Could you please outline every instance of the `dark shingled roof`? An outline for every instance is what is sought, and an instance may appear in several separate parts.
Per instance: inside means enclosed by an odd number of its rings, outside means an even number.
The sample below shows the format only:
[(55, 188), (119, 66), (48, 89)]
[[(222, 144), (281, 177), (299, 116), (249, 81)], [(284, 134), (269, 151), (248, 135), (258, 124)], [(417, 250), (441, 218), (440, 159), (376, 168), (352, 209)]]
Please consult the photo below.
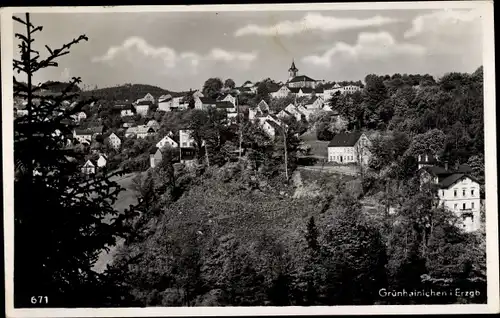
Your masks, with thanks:
[(359, 132), (354, 132), (352, 133), (340, 133), (334, 136), (334, 138), (329, 142), (328, 147), (346, 147), (354, 146), (363, 133)]
[(216, 102), (216, 108), (220, 108), (225, 109), (230, 108), (234, 108), (234, 106), (231, 102), (227, 101), (219, 101), (221, 102)]
[(138, 105), (148, 105), (150, 106), (154, 104), (150, 101), (148, 100), (145, 100), (138, 102), (137, 106)]
[(230, 93), (225, 93), (218, 97), (217, 100), (217, 101), (221, 101), (229, 95), (233, 96), (231, 97), (236, 97), (236, 94), (232, 92), (228, 92)]
[(316, 81), (311, 78), (305, 75), (299, 75), (301, 76), (297, 76), (290, 80), (290, 83), (297, 82), (312, 81), (312, 82)]
[(91, 133), (98, 134), (102, 134), (103, 132), (103, 126), (101, 125), (99, 126), (94, 126), (88, 127), (88, 129)]
[(86, 129), (75, 129), (75, 134), (78, 135), (90, 135), (93, 133), (90, 130)]
[(308, 87), (303, 87), (299, 89), (302, 90), (303, 94), (304, 93), (310, 94), (314, 92), (314, 90), (312, 88)]
[(204, 104), (209, 104), (213, 105), (216, 104), (216, 101), (211, 98), (207, 97), (199, 97), (200, 101)]
[(314, 91), (317, 93), (324, 93), (324, 89), (322, 88), (316, 88)]
[(442, 188), (448, 188), (455, 183), (465, 177), (469, 178), (474, 181), (479, 183), (478, 180), (471, 176), (467, 174), (461, 173), (455, 173), (445, 178), (438, 183), (439, 187)]
[(281, 87), (279, 86), (272, 86), (274, 87), (270, 87), (268, 90), (269, 93), (273, 93), (278, 91), (278, 89), (279, 91)]
[(448, 174), (452, 174), (452, 172), (448, 171), (445, 169), (441, 167), (437, 166), (424, 166), (426, 167), (422, 167), (421, 170), (424, 170), (431, 174), (431, 175), (436, 176)]
[(300, 90), (302, 88), (289, 87), (288, 88), (291, 92), (292, 93), (297, 94)]
[(324, 89), (328, 89), (326, 90), (333, 88), (335, 85), (335, 83), (328, 83), (326, 84), (325, 84), (321, 87), (323, 87), (322, 90)]

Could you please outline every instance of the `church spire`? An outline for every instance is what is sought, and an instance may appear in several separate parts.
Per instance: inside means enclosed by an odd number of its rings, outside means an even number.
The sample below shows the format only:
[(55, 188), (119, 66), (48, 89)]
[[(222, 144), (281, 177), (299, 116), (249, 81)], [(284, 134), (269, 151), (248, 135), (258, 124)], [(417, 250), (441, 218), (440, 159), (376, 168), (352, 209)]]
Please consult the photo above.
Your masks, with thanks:
[(289, 72), (289, 80), (293, 78), (297, 75), (298, 70), (295, 65), (294, 60), (295, 59), (292, 59), (292, 63), (290, 69), (288, 70)]

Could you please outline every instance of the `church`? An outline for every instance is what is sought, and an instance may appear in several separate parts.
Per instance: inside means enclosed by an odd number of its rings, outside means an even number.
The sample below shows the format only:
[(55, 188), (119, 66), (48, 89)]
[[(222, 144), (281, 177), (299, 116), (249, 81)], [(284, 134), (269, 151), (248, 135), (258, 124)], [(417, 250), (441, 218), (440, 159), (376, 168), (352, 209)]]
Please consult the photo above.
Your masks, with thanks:
[(292, 59), (292, 64), (288, 71), (289, 76), (285, 84), (273, 91), (270, 91), (271, 96), (274, 98), (283, 98), (291, 94), (299, 97), (304, 96), (311, 96), (315, 95), (318, 97), (324, 97), (324, 93), (323, 89), (316, 87), (324, 81), (318, 81), (311, 78), (305, 75), (298, 75), (298, 69), (295, 65), (294, 61)]
[(289, 73), (289, 77), (287, 81), (286, 85), (291, 88), (315, 88), (318, 82), (318, 81), (315, 80), (305, 75), (298, 75), (298, 70), (293, 60), (291, 66), (288, 71)]

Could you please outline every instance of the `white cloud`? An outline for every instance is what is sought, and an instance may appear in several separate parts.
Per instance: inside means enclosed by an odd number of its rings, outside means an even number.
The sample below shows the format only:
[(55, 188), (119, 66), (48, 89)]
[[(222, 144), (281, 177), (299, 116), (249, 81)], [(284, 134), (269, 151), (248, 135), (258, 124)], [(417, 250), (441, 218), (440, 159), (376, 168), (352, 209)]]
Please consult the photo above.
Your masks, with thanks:
[(253, 24), (248, 25), (235, 31), (234, 35), (238, 37), (248, 35), (274, 36), (275, 35), (291, 35), (313, 30), (328, 32), (333, 32), (352, 29), (356, 29), (373, 26), (380, 26), (392, 23), (398, 22), (397, 19), (379, 16), (362, 19), (358, 18), (339, 18), (330, 16), (326, 16), (316, 13), (307, 13), (302, 19), (293, 21), (287, 20), (272, 25), (260, 26)]
[(164, 68), (172, 69), (181, 64), (186, 64), (196, 68), (204, 61), (213, 62), (227, 62), (225, 63), (239, 62), (238, 65), (247, 66), (257, 58), (257, 52), (249, 52), (229, 51), (219, 48), (213, 48), (209, 53), (202, 55), (195, 52), (183, 52), (177, 53), (174, 49), (167, 47), (156, 47), (148, 43), (145, 39), (138, 37), (129, 37), (120, 46), (111, 46), (104, 55), (93, 58), (91, 62), (107, 62), (112, 61), (120, 56), (138, 53), (145, 57), (149, 57), (153, 59), (162, 61)]
[(387, 32), (370, 33), (366, 32), (362, 32), (358, 36), (357, 42), (353, 45), (348, 44), (344, 42), (337, 42), (334, 46), (327, 50), (321, 55), (312, 55), (302, 58), (303, 62), (321, 66), (330, 67), (334, 57), (345, 57), (355, 59), (369, 59), (376, 60), (376, 59), (392, 57), (398, 55), (423, 55), (426, 53), (426, 49), (419, 45), (407, 43), (397, 43), (391, 34)]
[(446, 10), (438, 11), (418, 16), (413, 19), (411, 28), (404, 33), (404, 38), (411, 38), (420, 35), (431, 35), (438, 32), (454, 33), (458, 35), (472, 23), (480, 21), (481, 16), (479, 10), (451, 10)]

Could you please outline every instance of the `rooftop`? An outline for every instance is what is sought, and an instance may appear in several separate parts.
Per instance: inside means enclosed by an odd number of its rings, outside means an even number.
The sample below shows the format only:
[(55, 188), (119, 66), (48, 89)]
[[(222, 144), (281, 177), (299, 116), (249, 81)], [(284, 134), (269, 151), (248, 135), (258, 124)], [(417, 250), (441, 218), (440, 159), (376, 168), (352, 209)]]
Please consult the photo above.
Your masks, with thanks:
[(290, 83), (299, 82), (303, 82), (308, 81), (306, 82), (312, 81), (310, 82), (315, 82), (315, 80), (305, 75), (300, 75), (295, 77), (289, 81)]
[(468, 178), (476, 182), (478, 182), (475, 178), (467, 174), (461, 173), (453, 173), (453, 174), (445, 178), (438, 183), (439, 187), (444, 188), (449, 188), (450, 186), (464, 178)]
[(199, 97), (200, 101), (204, 104), (216, 104), (216, 101), (211, 98), (207, 97)]
[(330, 142), (327, 147), (350, 147), (354, 146), (363, 133), (359, 132), (354, 132), (352, 133), (340, 133), (334, 136), (334, 137)]

